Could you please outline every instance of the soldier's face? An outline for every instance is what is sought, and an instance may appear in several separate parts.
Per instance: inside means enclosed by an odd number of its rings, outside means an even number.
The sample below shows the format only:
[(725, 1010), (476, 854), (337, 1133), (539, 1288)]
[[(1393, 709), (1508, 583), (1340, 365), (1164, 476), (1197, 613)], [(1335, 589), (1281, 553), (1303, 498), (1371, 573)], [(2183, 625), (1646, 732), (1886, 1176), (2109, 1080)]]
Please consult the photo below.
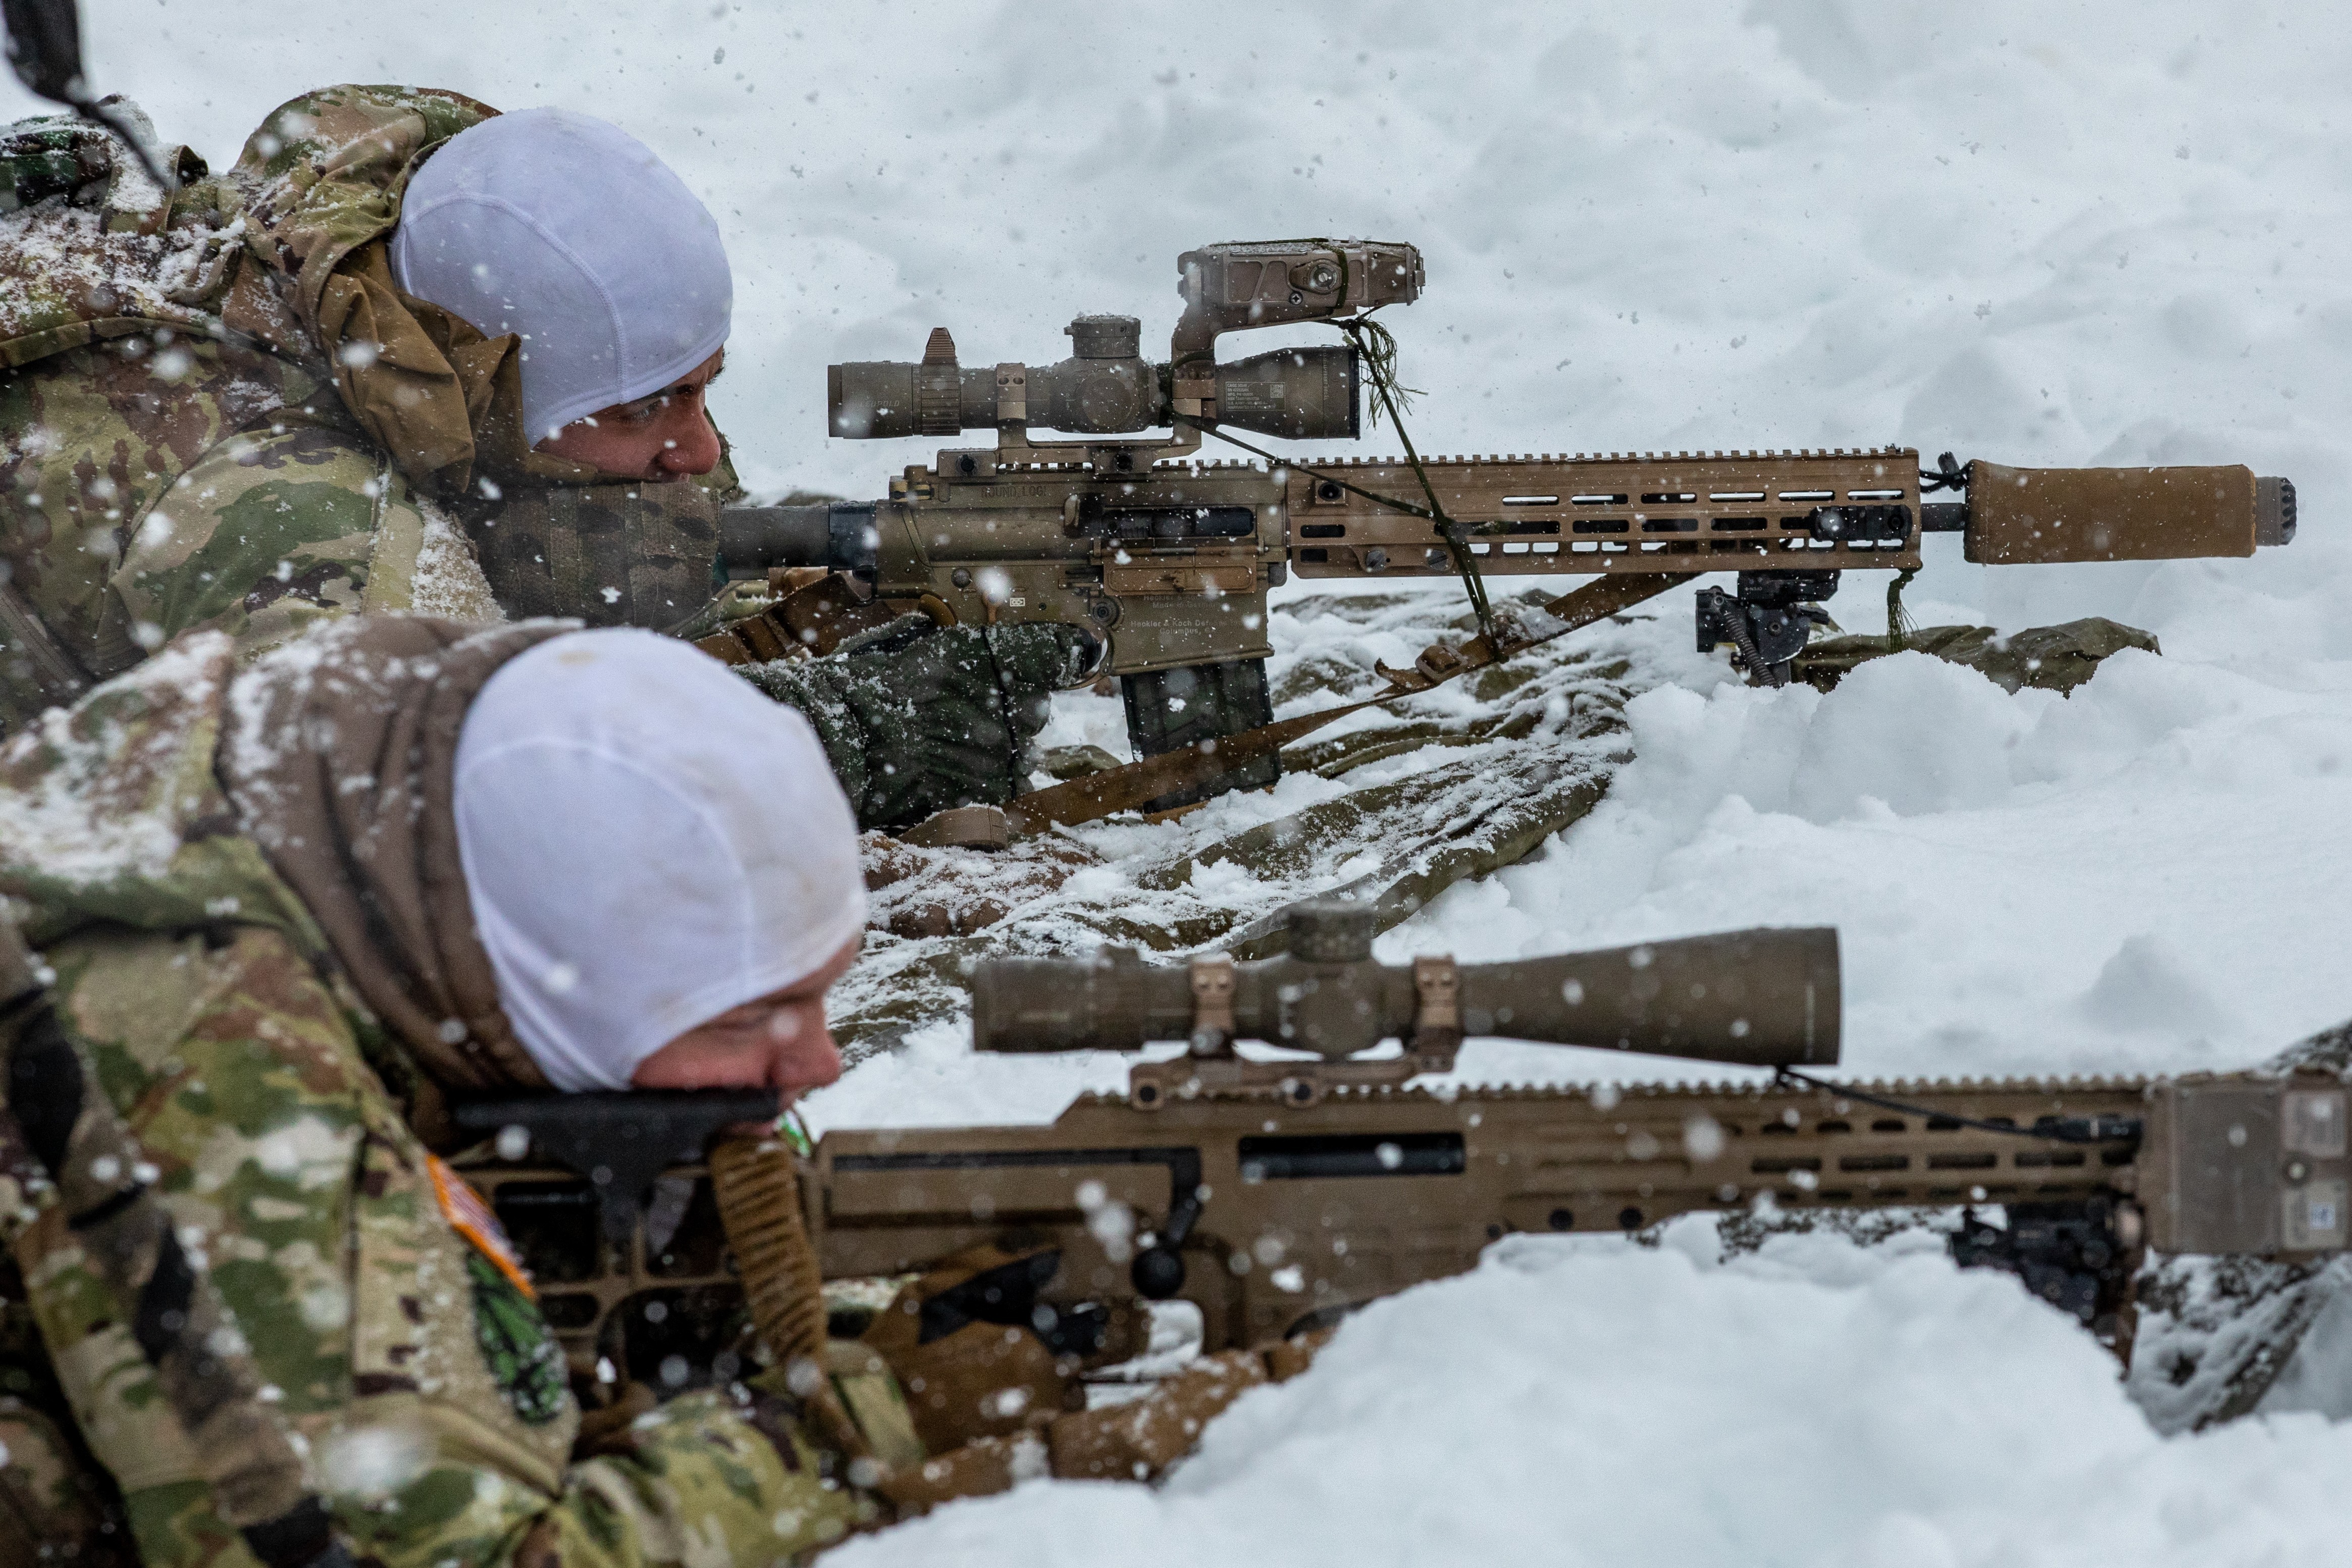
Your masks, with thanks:
[(537, 445), (540, 452), (592, 466), (611, 478), (657, 481), (709, 473), (722, 455), (719, 438), (705, 405), (705, 390), (723, 367), (724, 350), (668, 387), (633, 403), (614, 405), (567, 426)]
[(796, 984), (742, 1005), (678, 1036), (646, 1058), (632, 1076), (632, 1085), (643, 1089), (682, 1089), (774, 1088), (788, 1104), (801, 1094), (837, 1080), (844, 1064), (825, 1022), (824, 994), (856, 958), (863, 936), (850, 940), (822, 969)]

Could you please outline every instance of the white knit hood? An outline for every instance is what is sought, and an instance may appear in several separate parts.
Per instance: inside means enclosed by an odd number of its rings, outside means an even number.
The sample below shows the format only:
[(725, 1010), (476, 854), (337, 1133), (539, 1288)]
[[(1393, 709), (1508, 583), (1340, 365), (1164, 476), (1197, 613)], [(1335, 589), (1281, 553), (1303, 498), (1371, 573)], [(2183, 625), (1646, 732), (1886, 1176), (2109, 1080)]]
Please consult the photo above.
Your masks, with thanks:
[(613, 628), (558, 636), (508, 661), (485, 685), (466, 715), (455, 766), (455, 814), (471, 906), (515, 1034), (554, 1087), (567, 1090), (625, 1089), (643, 1059), (688, 1029), (814, 973), (864, 928), (866, 903), (855, 820), (809, 724), (691, 647), (649, 632)]
[(731, 317), (731, 277), (717, 224), (706, 207), (651, 150), (614, 125), (568, 110), (542, 108), (499, 115), (460, 132), (425, 163), (407, 187), (389, 257), (401, 289), (456, 314), (488, 336), (519, 334), (524, 419), (533, 444), (587, 414), (656, 393), (710, 358), (728, 338)]

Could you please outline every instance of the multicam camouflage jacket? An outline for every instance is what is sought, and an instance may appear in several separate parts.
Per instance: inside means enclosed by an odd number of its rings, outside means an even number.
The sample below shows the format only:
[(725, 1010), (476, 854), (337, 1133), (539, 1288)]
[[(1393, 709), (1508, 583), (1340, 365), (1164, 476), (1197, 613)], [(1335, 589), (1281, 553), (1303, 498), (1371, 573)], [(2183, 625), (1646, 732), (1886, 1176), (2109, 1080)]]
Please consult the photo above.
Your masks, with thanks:
[[(236, 657), (229, 635), (196, 633), (0, 747), (0, 880), (7, 910), (54, 968), (59, 1012), (92, 1077), (142, 1145), (183, 1242), (225, 1299), (288, 1424), (309, 1446), (320, 1490), (360, 1560), (395, 1568), (448, 1564), (764, 1564), (794, 1560), (856, 1525), (872, 1506), (829, 1477), (785, 1399), (689, 1393), (581, 1447), (582, 1411), (529, 1286), (414, 1131), (388, 1086), (413, 1082), (402, 1054), (338, 977), (312, 918), (234, 822), (214, 767)], [(110, 1295), (27, 1154), (0, 1144), (0, 1563), (16, 1568), (11, 1545), (83, 1546), (82, 1564), (128, 1561), (131, 1543), (147, 1568), (251, 1568), (246, 1545), (218, 1519), (187, 1438)], [(111, 1479), (89, 1475), (83, 1447)]]
[(0, 733), (127, 668), (184, 630), (217, 627), (250, 655), (320, 618), (359, 610), (415, 610), (467, 619), (561, 614), (598, 625), (671, 626), (706, 602), (713, 589), (717, 503), (735, 489), (728, 464), (698, 482), (617, 482), (527, 449), (513, 429), (520, 395), (512, 339), (491, 340), (394, 288), (383, 253), (410, 174), (446, 138), (496, 111), (453, 93), (391, 87), (334, 87), (275, 110), (224, 174), (182, 147), (168, 151), (181, 184), (167, 195), (110, 134), (70, 119), (29, 120), (0, 132)]

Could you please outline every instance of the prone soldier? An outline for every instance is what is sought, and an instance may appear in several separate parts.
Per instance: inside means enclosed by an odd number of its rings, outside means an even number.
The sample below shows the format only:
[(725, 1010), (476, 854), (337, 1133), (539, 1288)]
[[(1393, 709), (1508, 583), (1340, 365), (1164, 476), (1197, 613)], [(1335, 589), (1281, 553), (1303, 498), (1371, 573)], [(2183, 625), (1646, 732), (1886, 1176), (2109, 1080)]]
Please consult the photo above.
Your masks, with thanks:
[[(190, 629), (223, 630), (247, 659), (314, 622), (356, 612), (410, 611), (474, 619), (551, 616), (700, 636), (770, 602), (758, 585), (727, 587), (718, 506), (741, 493), (704, 395), (723, 364), (733, 286), (716, 222), (658, 156), (613, 125), (554, 108), (503, 115), (462, 95), (421, 88), (342, 86), (304, 95), (273, 110), (223, 174), (184, 147), (159, 155), (160, 185), (121, 133), (62, 117), (0, 132), (0, 266), (13, 279), (0, 317), (0, 731), (13, 731)], [(747, 668), (762, 690), (807, 710), (869, 826), (1014, 792), (1018, 754), (1043, 722), (1043, 697), (1091, 643), (1066, 628), (947, 628), (908, 619), (804, 668)], [(134, 108), (114, 100), (111, 121), (144, 130)]]
[[(866, 908), (852, 815), (809, 726), (696, 650), (641, 630), (478, 626), (410, 616), (344, 617), (238, 668), (226, 632), (192, 633), (0, 748), (0, 938), (37, 944), (46, 973), (0, 961), (0, 1564), (32, 1563), (30, 1542), (82, 1547), (84, 1563), (326, 1564), (776, 1563), (941, 1498), (1008, 1486), (1026, 1457), (1069, 1476), (1150, 1474), (1239, 1391), (1303, 1359), (1238, 1352), (1207, 1363), (1141, 1407), (1057, 1415), (1045, 1444), (906, 1405), (896, 1365), (950, 1380), (958, 1348), (1007, 1338), (984, 1309), (916, 1344), (827, 1345), (814, 1286), (785, 1310), (818, 1326), (802, 1355), (751, 1357), (663, 1403), (639, 1392), (583, 1415), (574, 1374), (495, 1215), (443, 1158), (462, 1154), (464, 1104), (496, 1092), (765, 1089), (764, 1112), (839, 1073), (824, 994), (858, 951)], [(948, 1287), (1027, 1260), (992, 1246), (950, 1263)], [(758, 1178), (761, 1148), (740, 1139), (713, 1155)]]

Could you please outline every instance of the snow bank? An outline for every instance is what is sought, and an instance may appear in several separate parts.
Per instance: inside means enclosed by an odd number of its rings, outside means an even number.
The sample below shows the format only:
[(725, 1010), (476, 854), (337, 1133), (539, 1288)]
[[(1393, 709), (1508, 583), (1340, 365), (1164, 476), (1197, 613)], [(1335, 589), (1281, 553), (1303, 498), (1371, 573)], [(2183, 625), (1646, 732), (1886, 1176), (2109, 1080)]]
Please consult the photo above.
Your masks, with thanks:
[(1759, 1254), (1718, 1263), (1713, 1226), (1685, 1220), (1654, 1250), (1615, 1240), (1513, 1237), (1467, 1279), (1408, 1292), (1350, 1319), (1309, 1376), (1244, 1397), (1165, 1489), (1036, 1481), (1000, 1499), (966, 1503), (839, 1552), (842, 1568), (895, 1563), (1346, 1565), (1377, 1562), (1838, 1568), (1957, 1568), (1963, 1564), (2295, 1564), (2342, 1561), (2341, 1479), (2352, 1458), (2352, 1429), (2305, 1415), (2243, 1424), (2189, 1439), (2159, 1439), (2118, 1390), (2111, 1363), (2080, 1333), (2002, 1276), (1955, 1273), (1924, 1237), (1865, 1249), (1828, 1235), (1776, 1237)]
[(2295, 662), (2275, 670), (2125, 651), (2070, 698), (2030, 689), (2011, 696), (1974, 672), (1912, 653), (1868, 663), (1833, 691), (1660, 689), (1628, 705), (1637, 753), (1603, 806), (1537, 860), (1449, 894), (1384, 946), (1492, 958), (1754, 923), (1836, 923), (1843, 932), (1850, 1066), (1873, 1074), (2239, 1067), (2352, 1013), (2333, 891), (2352, 877), (2352, 843), (2326, 826), (2352, 819), (2352, 715), (2340, 665)]

